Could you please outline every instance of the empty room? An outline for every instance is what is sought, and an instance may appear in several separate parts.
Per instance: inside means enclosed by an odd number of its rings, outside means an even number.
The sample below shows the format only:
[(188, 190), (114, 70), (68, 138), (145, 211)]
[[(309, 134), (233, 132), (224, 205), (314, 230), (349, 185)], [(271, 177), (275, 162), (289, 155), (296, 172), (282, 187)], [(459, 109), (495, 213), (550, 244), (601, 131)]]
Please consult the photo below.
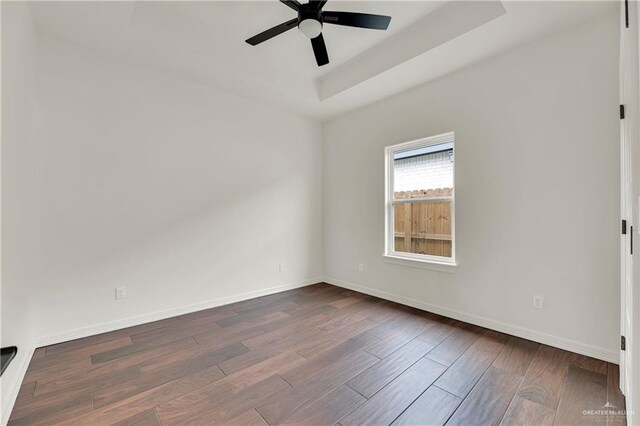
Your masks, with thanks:
[(1, 158), (0, 425), (341, 425), (640, 425), (640, 261), (633, 261), (640, 243), (640, 8), (636, 0), (586, 1), (456, 0), (1, 1)]

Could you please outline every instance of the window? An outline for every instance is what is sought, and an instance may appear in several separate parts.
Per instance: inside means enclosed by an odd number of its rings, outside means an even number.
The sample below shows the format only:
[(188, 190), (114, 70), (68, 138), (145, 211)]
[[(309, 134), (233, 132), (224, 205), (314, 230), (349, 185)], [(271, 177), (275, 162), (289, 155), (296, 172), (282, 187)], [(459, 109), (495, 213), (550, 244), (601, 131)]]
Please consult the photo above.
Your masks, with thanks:
[(454, 180), (454, 133), (449, 133), (385, 148), (386, 166), (386, 229), (385, 256), (394, 259), (427, 262), (438, 264), (455, 265)]

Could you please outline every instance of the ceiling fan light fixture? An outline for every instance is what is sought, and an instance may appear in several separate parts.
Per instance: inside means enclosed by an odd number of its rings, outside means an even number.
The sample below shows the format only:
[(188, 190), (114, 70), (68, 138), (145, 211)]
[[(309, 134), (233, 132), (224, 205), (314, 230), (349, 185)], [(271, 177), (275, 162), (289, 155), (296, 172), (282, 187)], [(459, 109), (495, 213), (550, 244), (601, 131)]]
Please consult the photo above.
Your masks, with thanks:
[(310, 18), (306, 18), (308, 19), (301, 20), (298, 25), (299, 30), (308, 38), (313, 39), (317, 37), (321, 34), (322, 30), (322, 23), (316, 19)]
[(301, 33), (310, 40), (317, 65), (322, 66), (329, 63), (328, 53), (322, 32), (324, 23), (352, 27), (382, 30), (386, 30), (391, 20), (390, 16), (353, 12), (331, 11), (324, 11), (323, 8), (327, 0), (310, 0), (306, 3), (301, 3), (297, 0), (280, 0), (280, 2), (297, 12), (297, 17), (268, 29), (246, 40), (248, 44), (255, 46), (296, 27), (297, 26)]

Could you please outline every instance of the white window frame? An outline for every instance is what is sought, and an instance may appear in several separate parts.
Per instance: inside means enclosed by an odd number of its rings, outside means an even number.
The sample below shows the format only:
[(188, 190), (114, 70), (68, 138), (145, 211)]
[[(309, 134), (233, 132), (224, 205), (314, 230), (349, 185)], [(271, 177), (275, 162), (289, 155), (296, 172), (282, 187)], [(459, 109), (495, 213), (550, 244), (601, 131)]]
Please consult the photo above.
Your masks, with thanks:
[[(454, 132), (447, 133), (385, 147), (385, 249), (384, 256), (388, 262), (408, 266), (414, 266), (446, 271), (454, 271), (456, 264), (455, 200), (455, 145)], [(394, 223), (394, 205), (400, 203), (426, 201), (422, 198), (393, 200), (394, 188), (394, 154), (399, 151), (431, 146), (451, 142), (454, 150), (453, 161), (453, 193), (451, 197), (442, 197), (441, 199), (451, 200), (452, 256), (448, 257), (399, 252), (393, 250), (395, 234)], [(430, 202), (441, 198), (428, 198)]]

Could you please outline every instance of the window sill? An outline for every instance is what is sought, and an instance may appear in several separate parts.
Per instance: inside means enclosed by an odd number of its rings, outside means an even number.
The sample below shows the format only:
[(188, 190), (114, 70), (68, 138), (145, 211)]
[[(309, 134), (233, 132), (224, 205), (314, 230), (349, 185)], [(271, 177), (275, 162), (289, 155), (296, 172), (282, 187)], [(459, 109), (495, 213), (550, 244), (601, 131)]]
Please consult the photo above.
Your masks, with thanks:
[(410, 267), (433, 270), (442, 272), (455, 273), (457, 270), (457, 264), (454, 262), (441, 262), (430, 260), (425, 260), (413, 259), (390, 255), (383, 255), (384, 262), (386, 263)]

